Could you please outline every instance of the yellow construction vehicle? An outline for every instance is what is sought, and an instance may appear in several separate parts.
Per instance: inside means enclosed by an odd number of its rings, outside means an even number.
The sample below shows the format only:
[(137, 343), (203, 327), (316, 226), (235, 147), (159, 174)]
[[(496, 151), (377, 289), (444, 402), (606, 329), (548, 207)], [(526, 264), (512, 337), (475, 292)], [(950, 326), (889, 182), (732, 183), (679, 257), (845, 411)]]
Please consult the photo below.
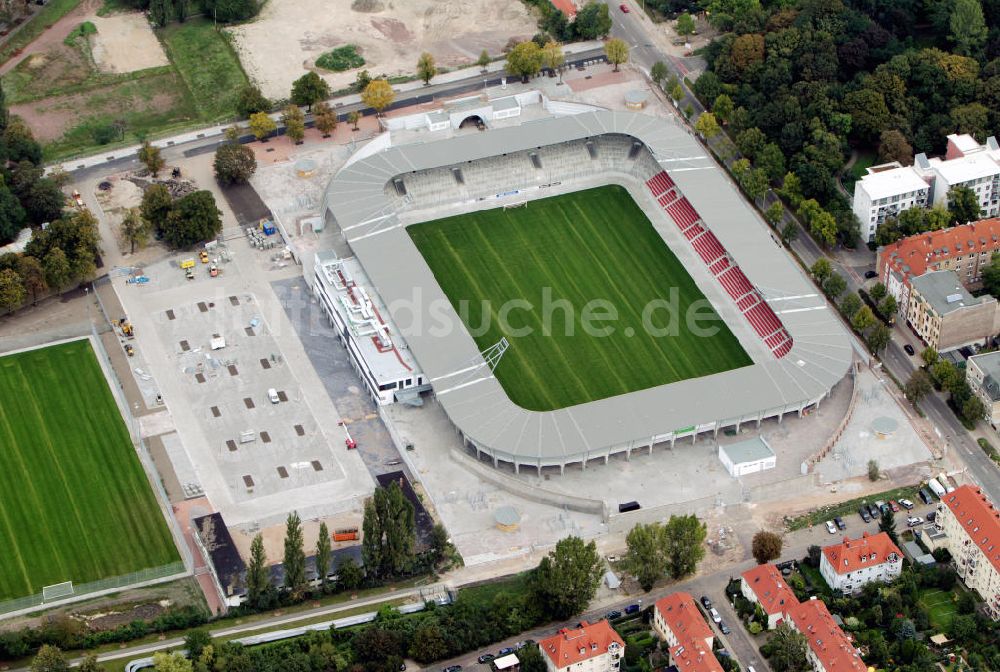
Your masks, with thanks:
[(207, 252), (208, 251), (202, 250), (199, 254), (201, 263), (206, 265), (209, 261), (209, 256)]

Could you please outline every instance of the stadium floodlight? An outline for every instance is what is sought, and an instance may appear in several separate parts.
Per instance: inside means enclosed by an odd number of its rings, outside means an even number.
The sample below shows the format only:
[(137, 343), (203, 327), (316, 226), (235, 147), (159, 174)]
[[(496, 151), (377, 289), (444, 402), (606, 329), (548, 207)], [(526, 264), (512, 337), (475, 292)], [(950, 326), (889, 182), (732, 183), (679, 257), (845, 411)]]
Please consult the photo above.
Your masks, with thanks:
[(506, 337), (502, 337), (498, 342), (481, 352), (482, 355), (491, 371), (495, 371), (497, 365), (502, 357), (509, 348), (509, 342)]

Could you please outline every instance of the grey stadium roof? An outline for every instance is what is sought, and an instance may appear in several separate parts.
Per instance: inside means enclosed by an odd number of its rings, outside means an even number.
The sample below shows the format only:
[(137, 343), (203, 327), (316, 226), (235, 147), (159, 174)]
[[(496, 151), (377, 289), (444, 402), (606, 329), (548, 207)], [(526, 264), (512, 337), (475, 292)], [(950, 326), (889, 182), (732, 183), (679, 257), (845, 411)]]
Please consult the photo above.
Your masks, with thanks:
[[(796, 410), (819, 400), (846, 374), (853, 354), (846, 333), (821, 294), (770, 236), (765, 225), (733, 187), (699, 143), (684, 129), (670, 120), (626, 112), (596, 111), (564, 117), (552, 117), (432, 142), (407, 144), (364, 155), (364, 151), (332, 178), (326, 192), (326, 204), (383, 299), (451, 421), (483, 451), (516, 464), (556, 465), (602, 456), (621, 449), (643, 446), (690, 428), (706, 429)], [(386, 188), (391, 179), (399, 175), (611, 133), (628, 135), (643, 142), (779, 316), (795, 343), (783, 359), (763, 358), (754, 365), (547, 412), (528, 411), (514, 404), (486, 367), (479, 350), (399, 220)], [(456, 329), (433, 331), (425, 326), (438, 323), (442, 314)], [(694, 273), (699, 285), (711, 278), (703, 271)], [(413, 306), (415, 291), (421, 293), (421, 304)], [(439, 312), (428, 312), (433, 303)]]

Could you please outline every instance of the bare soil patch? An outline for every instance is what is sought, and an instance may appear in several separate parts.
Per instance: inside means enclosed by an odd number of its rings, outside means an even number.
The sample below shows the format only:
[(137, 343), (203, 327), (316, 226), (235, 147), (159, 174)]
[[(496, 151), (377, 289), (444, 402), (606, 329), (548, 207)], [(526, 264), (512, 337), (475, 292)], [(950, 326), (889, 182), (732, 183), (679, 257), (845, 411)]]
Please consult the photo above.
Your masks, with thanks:
[(95, 16), (89, 20), (97, 27), (97, 34), (91, 39), (93, 58), (100, 71), (111, 73), (125, 73), (169, 65), (168, 57), (153, 32), (149, 23), (142, 13), (136, 12), (103, 17)]
[[(420, 52), (427, 51), (433, 54), (439, 67), (454, 67), (475, 61), (483, 49), (497, 56), (511, 37), (528, 38), (536, 31), (536, 20), (522, 3), (498, 3), (492, 0), (470, 0), (464, 3), (454, 3), (449, 0), (395, 0), (363, 5), (367, 12), (352, 9), (352, 0), (270, 0), (256, 21), (229, 29), (245, 70), (269, 97), (286, 97), (293, 81), (315, 66), (315, 61), (323, 52), (345, 44), (355, 44), (366, 61), (364, 68), (374, 75), (398, 76), (413, 73)], [(334, 73), (316, 69), (336, 90), (355, 81), (357, 70)]]

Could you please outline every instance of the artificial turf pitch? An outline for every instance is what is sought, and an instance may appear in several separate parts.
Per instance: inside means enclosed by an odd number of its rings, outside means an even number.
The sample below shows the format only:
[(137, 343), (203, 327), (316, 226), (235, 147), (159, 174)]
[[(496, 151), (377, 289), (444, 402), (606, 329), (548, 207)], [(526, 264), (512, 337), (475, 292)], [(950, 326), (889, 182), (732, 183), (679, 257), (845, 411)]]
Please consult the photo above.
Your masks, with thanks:
[[(606, 186), (530, 202), (526, 207), (474, 212), (410, 226), (407, 230), (454, 308), (459, 312), (479, 347), (485, 349), (506, 335), (511, 345), (494, 373), (513, 402), (529, 410), (551, 410), (745, 366), (753, 363), (729, 329), (705, 300), (699, 314), (714, 318), (715, 336), (693, 334), (683, 318), (692, 303), (705, 298), (686, 271), (624, 188)], [(652, 300), (669, 298), (672, 287), (678, 289), (679, 328), (671, 335), (653, 335), (643, 326), (643, 310)], [(582, 327), (583, 307), (594, 299), (610, 301), (619, 319), (597, 325), (613, 329), (607, 336), (589, 336)], [(548, 335), (544, 331), (543, 288), (550, 288), (552, 301), (565, 299), (572, 305), (573, 329), (566, 329), (564, 311), (551, 309)], [(502, 330), (498, 316), (506, 301), (527, 300), (533, 307), (529, 310), (514, 309), (508, 312), (508, 329)], [(650, 311), (648, 324), (664, 328), (671, 318), (666, 310)], [(513, 336), (515, 329), (532, 328), (531, 335)]]
[(180, 559), (118, 409), (89, 341), (82, 340), (0, 357), (0, 550), (0, 601), (41, 592), (44, 586), (71, 580), (76, 584), (164, 565)]

